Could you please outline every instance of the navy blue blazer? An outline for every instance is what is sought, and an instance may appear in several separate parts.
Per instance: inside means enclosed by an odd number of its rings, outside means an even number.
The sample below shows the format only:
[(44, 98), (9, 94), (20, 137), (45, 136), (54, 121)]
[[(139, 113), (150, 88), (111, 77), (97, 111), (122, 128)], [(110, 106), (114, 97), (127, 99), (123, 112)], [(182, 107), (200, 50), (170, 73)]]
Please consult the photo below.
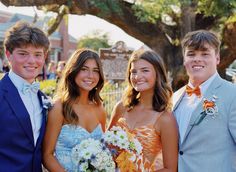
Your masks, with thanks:
[[(36, 145), (34, 143), (32, 128), (30, 118), (28, 113), (18, 92), (17, 89), (11, 81), (7, 73), (0, 82), (0, 172), (7, 172), (5, 171), (14, 172), (42, 172), (42, 160), (41, 151), (43, 137), (45, 132), (46, 120), (46, 116), (47, 110), (43, 108), (43, 113), (42, 124), (40, 132)], [(42, 96), (46, 96), (39, 90), (38, 95), (39, 99), (42, 106)]]

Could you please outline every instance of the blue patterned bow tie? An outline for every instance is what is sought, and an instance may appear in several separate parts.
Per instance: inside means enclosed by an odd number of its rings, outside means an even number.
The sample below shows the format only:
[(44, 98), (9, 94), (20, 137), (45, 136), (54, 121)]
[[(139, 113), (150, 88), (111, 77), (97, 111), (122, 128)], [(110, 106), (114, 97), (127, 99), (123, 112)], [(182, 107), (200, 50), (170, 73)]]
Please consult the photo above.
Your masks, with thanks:
[(25, 83), (23, 84), (22, 93), (25, 94), (31, 91), (35, 93), (37, 93), (40, 87), (40, 86), (39, 82), (35, 82), (32, 84)]

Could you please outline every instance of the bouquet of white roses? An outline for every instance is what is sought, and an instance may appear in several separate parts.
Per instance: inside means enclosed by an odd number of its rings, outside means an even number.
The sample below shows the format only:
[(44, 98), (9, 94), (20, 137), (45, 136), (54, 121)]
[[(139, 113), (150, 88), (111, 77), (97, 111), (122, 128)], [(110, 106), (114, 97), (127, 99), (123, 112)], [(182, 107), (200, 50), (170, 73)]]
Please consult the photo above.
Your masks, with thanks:
[(84, 172), (88, 172), (92, 171), (99, 172), (114, 172), (115, 170), (115, 164), (112, 157), (111, 153), (101, 141), (92, 139), (93, 138), (88, 138), (90, 139), (84, 140), (79, 144), (75, 146), (72, 150), (72, 160), (74, 164), (78, 167), (75, 171)]
[(127, 169), (131, 171), (136, 171), (141, 170), (143, 169), (142, 146), (140, 142), (133, 135), (127, 131), (124, 131), (121, 127), (113, 126), (110, 130), (106, 132), (103, 136), (104, 141), (108, 146), (113, 155), (113, 157), (119, 168), (121, 172), (123, 171), (127, 171)]

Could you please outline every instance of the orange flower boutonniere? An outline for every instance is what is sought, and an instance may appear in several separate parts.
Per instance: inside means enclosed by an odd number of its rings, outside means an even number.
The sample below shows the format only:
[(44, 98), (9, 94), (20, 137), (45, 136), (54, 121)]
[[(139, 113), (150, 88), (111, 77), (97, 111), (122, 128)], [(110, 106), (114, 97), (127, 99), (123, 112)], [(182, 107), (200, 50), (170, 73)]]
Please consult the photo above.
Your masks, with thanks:
[(216, 105), (216, 101), (218, 97), (214, 95), (213, 96), (212, 100), (203, 99), (203, 110), (200, 115), (199, 118), (197, 118), (193, 125), (199, 125), (207, 115), (213, 117), (211, 118), (215, 118), (216, 117), (218, 113), (218, 109)]

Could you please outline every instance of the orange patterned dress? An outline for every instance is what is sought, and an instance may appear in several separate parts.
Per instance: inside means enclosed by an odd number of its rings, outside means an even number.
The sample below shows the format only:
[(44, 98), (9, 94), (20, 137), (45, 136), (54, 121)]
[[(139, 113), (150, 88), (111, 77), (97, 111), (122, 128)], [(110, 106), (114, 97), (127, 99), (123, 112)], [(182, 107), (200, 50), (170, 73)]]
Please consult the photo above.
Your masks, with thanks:
[(153, 172), (158, 170), (159, 169), (163, 168), (162, 150), (161, 139), (160, 133), (156, 131), (153, 124), (147, 125), (145, 126), (141, 126), (132, 130), (133, 129), (130, 129), (126, 122), (126, 119), (124, 118), (120, 118), (117, 123), (117, 126), (119, 126), (131, 133), (134, 134), (139, 141), (142, 145), (143, 149), (144, 166), (149, 170), (146, 171), (150, 171)]

